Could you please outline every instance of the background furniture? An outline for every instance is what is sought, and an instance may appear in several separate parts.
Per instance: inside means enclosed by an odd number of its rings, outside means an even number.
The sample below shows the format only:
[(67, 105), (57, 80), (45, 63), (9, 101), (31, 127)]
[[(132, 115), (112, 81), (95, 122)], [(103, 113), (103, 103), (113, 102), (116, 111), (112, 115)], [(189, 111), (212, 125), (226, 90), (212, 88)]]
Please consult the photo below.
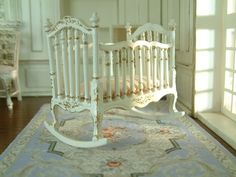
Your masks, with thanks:
[(9, 109), (13, 109), (13, 103), (11, 99), (12, 95), (17, 95), (18, 101), (22, 100), (20, 88), (19, 75), (18, 71), (19, 65), (19, 47), (20, 37), (19, 32), (11, 30), (0, 30), (0, 79), (3, 85), (3, 87), (6, 93), (7, 101), (7, 105)]

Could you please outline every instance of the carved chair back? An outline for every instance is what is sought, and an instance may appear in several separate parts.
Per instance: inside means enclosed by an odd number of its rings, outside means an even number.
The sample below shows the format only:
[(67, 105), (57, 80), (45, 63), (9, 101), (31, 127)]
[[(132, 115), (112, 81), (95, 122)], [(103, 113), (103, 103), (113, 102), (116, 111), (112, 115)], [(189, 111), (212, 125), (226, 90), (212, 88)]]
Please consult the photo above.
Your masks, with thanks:
[(6, 93), (7, 101), (8, 108), (11, 109), (13, 108), (13, 103), (11, 99), (11, 96), (16, 95), (19, 101), (22, 99), (21, 94), (20, 87), (19, 74), (18, 70), (19, 66), (19, 54), (20, 36), (19, 32), (15, 30), (7, 29), (1, 29), (0, 32), (0, 77), (2, 85)]
[(20, 43), (19, 36), (19, 32), (10, 30), (0, 30), (0, 65), (4, 65), (13, 67), (18, 70), (19, 60), (19, 41)]

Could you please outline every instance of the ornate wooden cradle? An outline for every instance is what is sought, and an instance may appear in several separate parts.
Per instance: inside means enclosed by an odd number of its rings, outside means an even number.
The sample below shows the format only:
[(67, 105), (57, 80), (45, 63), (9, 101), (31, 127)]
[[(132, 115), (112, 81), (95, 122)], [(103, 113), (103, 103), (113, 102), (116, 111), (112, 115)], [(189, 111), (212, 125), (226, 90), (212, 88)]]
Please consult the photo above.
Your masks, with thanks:
[[(167, 116), (182, 116), (183, 112), (177, 112), (175, 107), (177, 96), (175, 81), (175, 29), (174, 25), (170, 25), (169, 31), (156, 24), (146, 24), (140, 27), (131, 35), (131, 27), (127, 27), (127, 41), (110, 44), (102, 44), (98, 45), (98, 34), (97, 36), (98, 19), (95, 13), (91, 18), (92, 25), (90, 28), (80, 20), (70, 17), (66, 17), (54, 25), (48, 23), (47, 28), (47, 34), (49, 54), (50, 73), (52, 88), (51, 110), (54, 121), (52, 125), (45, 122), (46, 128), (61, 141), (67, 144), (77, 147), (95, 147), (107, 144), (107, 139), (103, 138), (101, 129), (104, 111), (114, 108), (130, 109), (137, 113), (147, 114), (136, 109), (135, 107), (143, 107), (153, 101), (158, 102), (163, 96), (168, 95), (170, 103), (169, 109), (171, 113)], [(93, 137), (91, 141), (80, 141), (67, 137), (58, 131), (60, 124), (58, 119), (56, 106), (70, 112), (80, 112), (85, 110), (89, 110), (93, 118)], [(156, 116), (152, 115), (152, 118)]]

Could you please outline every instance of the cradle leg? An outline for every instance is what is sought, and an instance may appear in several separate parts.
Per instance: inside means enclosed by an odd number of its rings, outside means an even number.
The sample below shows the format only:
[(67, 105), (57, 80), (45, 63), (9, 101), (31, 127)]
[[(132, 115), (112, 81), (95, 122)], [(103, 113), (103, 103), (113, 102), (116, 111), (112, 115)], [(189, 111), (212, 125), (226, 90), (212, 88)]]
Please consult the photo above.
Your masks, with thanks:
[(167, 95), (167, 99), (169, 100), (167, 100), (169, 103), (169, 112), (175, 115), (177, 116), (175, 117), (181, 117), (185, 115), (185, 112), (181, 111), (178, 111), (176, 107), (177, 97), (177, 93), (173, 93), (175, 94), (171, 94)]
[(171, 113), (175, 112), (179, 112), (178, 111), (176, 108), (177, 96), (177, 94), (170, 94), (168, 95), (167, 96), (167, 100), (169, 104), (169, 112), (173, 112)]
[(52, 122), (53, 128), (54, 126), (57, 130), (59, 128), (60, 124), (59, 120), (57, 118), (57, 109), (54, 104), (53, 106), (52, 104), (51, 109), (51, 114), (53, 118), (53, 124)]
[[(48, 131), (62, 142), (69, 145), (76, 147), (83, 148), (91, 148), (105, 145), (106, 143), (107, 145), (107, 139), (103, 138), (100, 138), (101, 130), (100, 132), (101, 127), (100, 127), (102, 118), (102, 114), (93, 114), (94, 118), (94, 130), (93, 135), (94, 133), (93, 140), (85, 141), (76, 140), (72, 138), (66, 136), (58, 130), (59, 124), (60, 126), (60, 122), (58, 119), (56, 113), (57, 113), (56, 109), (55, 111), (53, 106), (51, 110), (51, 111), (53, 118), (54, 121), (52, 125), (48, 124), (45, 120), (44, 124)], [(96, 115), (98, 116), (95, 116)]]
[(93, 141), (95, 141), (101, 138), (102, 138), (101, 130), (103, 115), (103, 113), (98, 111), (96, 111), (92, 112), (92, 113), (94, 130), (93, 128)]

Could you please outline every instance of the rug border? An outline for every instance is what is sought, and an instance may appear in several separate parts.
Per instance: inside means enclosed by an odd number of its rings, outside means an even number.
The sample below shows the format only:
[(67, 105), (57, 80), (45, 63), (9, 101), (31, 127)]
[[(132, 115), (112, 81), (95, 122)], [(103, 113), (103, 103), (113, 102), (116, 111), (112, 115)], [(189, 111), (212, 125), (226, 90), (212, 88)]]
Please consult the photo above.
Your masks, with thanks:
[[(4, 175), (4, 174), (7, 170), (16, 160), (18, 155), (30, 141), (30, 137), (35, 133), (36, 133), (37, 128), (42, 124), (43, 119), (46, 119), (43, 115), (41, 119), (35, 119), (38, 117), (42, 114), (44, 113), (49, 115), (50, 105), (51, 104), (47, 103), (43, 105), (42, 105), (39, 110), (33, 117), (30, 121), (8, 146), (0, 155), (0, 175)], [(228, 162), (229, 159), (234, 166), (236, 163), (236, 159), (234, 155), (228, 150), (218, 141), (209, 133), (202, 127), (193, 120), (190, 116), (186, 115), (185, 116), (178, 118), (184, 125), (193, 135), (197, 140), (205, 146), (205, 148), (211, 152), (217, 160), (219, 160), (225, 168), (231, 170), (228, 165), (229, 161)], [(22, 136), (28, 137), (28, 138), (21, 148), (15, 149), (14, 148), (15, 143), (19, 143), (19, 142), (22, 138)], [(219, 152), (223, 153), (224, 156), (227, 157), (227, 161), (225, 161), (225, 158), (219, 158)], [(196, 136), (197, 133), (200, 133), (201, 137)], [(207, 143), (213, 144), (213, 146), (209, 146)], [(217, 148), (212, 148), (212, 147), (216, 147)], [(199, 138), (203, 138), (202, 140)], [(206, 138), (203, 137), (205, 136)], [(236, 170), (235, 173), (236, 175)]]
[[(24, 148), (29, 142), (31, 138), (27, 138), (28, 137), (33, 135), (36, 131), (35, 126), (37, 126), (37, 129), (40, 124), (42, 124), (42, 118), (37, 120), (36, 118), (38, 117), (45, 112), (46, 114), (46, 109), (50, 108), (50, 103), (46, 103), (41, 106), (38, 111), (29, 122), (20, 132), (14, 139), (0, 155), (0, 176), (4, 174), (5, 172), (9, 167), (9, 166), (13, 164), (17, 158), (17, 156)], [(19, 145), (17, 150), (16, 148), (14, 152), (14, 145), (19, 142), (22, 138), (24, 135), (27, 139), (26, 144), (25, 142), (23, 146), (20, 146), (21, 148), (19, 149)]]

